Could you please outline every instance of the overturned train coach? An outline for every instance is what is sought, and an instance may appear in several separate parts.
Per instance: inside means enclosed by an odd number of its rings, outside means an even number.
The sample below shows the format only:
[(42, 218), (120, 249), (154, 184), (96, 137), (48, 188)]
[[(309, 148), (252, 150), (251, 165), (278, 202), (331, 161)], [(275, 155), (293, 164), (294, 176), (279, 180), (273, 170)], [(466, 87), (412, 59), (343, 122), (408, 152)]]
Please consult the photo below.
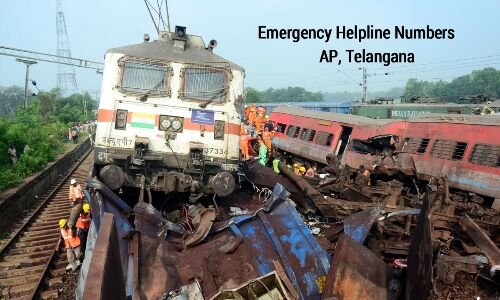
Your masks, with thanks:
[(366, 117), (324, 112), (310, 111), (297, 107), (283, 106), (275, 109), (269, 118), (277, 124), (277, 131), (272, 141), (274, 148), (281, 152), (285, 152), (299, 159), (325, 164), (328, 153), (334, 153), (341, 158), (342, 163), (357, 168), (362, 165), (371, 170), (386, 157), (396, 157), (394, 167), (402, 169), (412, 169), (418, 179), (428, 180), (432, 177), (448, 176), (450, 187), (463, 191), (465, 197), (476, 195), (486, 196), (491, 200), (500, 199), (500, 119), (500, 115), (475, 116), (471, 115), (426, 115), (413, 117), (408, 120), (393, 120), (371, 119)]
[(114, 190), (127, 187), (136, 188), (145, 187), (154, 191), (173, 192), (188, 192), (194, 198), (213, 193), (224, 196), (232, 192), (236, 185), (231, 171), (236, 170), (239, 159), (239, 132), (243, 101), (245, 69), (213, 53), (217, 41), (211, 40), (207, 48), (201, 37), (187, 34), (185, 27), (177, 26), (175, 32), (160, 32), (159, 39), (149, 42), (149, 38), (145, 38), (143, 43), (110, 49), (106, 52), (95, 142), (95, 166), (102, 181)]

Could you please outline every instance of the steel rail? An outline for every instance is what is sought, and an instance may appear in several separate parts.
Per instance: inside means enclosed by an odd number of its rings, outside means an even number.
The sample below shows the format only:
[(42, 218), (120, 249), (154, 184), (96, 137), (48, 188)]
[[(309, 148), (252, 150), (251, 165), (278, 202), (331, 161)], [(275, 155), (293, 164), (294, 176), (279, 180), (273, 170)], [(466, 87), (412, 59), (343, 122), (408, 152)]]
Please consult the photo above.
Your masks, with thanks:
[(0, 257), (4, 255), (6, 251), (12, 244), (16, 239), (21, 232), (26, 229), (26, 228), (30, 223), (34, 217), (38, 215), (42, 208), (44, 208), (50, 201), (55, 194), (59, 191), (62, 186), (74, 172), (81, 164), (91, 152), (93, 149), (93, 147), (83, 155), (81, 160), (74, 166), (56, 187), (45, 199), (38, 207), (34, 213), (30, 216), (18, 230), (16, 230), (7, 243), (4, 244), (0, 250)]
[[(59, 238), (56, 246), (51, 253), (50, 257), (46, 263), (42, 273), (30, 297), (32, 299), (37, 299), (36, 297), (38, 293), (42, 287), (44, 280), (48, 273), (56, 255), (56, 253), (59, 249), (61, 244), (61, 238)], [(78, 168), (85, 160), (90, 154), (95, 147), (91, 147), (82, 157), (82, 158), (72, 169), (64, 178), (60, 184), (56, 188), (47, 198), (46, 201), (54, 196), (55, 192), (59, 190), (67, 181), (69, 178)]]

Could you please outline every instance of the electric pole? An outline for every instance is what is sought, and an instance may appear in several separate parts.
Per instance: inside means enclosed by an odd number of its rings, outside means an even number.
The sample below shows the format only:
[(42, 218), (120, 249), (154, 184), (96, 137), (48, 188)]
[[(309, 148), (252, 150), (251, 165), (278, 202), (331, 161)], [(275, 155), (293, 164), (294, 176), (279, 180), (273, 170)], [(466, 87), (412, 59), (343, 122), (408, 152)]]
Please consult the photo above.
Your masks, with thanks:
[(26, 69), (25, 86), (25, 95), (24, 106), (25, 110), (27, 108), (28, 94), (28, 88), (29, 74), (29, 70), (30, 66), (37, 63), (37, 61), (23, 59), (17, 58), (16, 61), (23, 63), (26, 65)]

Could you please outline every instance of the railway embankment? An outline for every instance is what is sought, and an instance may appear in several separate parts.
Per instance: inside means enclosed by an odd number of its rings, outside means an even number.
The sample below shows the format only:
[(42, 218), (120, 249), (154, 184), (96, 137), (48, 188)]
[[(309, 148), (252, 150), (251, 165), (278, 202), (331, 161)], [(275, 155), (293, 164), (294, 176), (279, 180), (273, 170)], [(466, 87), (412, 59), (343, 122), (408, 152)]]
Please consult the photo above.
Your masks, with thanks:
[(25, 210), (29, 209), (38, 198), (41, 195), (56, 181), (58, 177), (68, 172), (68, 170), (73, 163), (84, 155), (91, 147), (89, 139), (87, 139), (72, 150), (62, 155), (55, 161), (51, 163), (43, 170), (23, 180), (21, 184), (0, 194), (0, 233), (10, 230), (12, 226), (19, 218)]

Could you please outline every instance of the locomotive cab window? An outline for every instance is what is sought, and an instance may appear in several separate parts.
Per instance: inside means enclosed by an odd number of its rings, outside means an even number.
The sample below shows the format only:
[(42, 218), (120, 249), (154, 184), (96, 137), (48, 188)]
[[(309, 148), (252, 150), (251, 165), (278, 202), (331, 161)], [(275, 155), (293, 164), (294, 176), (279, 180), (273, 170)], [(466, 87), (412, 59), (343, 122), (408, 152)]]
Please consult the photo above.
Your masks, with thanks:
[(433, 145), (431, 151), (431, 156), (438, 158), (446, 159), (451, 160), (461, 160), (463, 157), (468, 143), (448, 140), (436, 140)]
[(221, 103), (225, 101), (228, 88), (227, 87), (227, 73), (224, 69), (204, 67), (187, 67), (182, 70), (183, 84), (179, 96), (182, 98), (200, 101), (206, 101), (212, 103)]
[(168, 92), (169, 78), (172, 72), (170, 67), (166, 64), (129, 60), (121, 63), (122, 71), (121, 85), (120, 87), (123, 92), (127, 93), (144, 94), (148, 93), (148, 96), (160, 96), (167, 95)]

